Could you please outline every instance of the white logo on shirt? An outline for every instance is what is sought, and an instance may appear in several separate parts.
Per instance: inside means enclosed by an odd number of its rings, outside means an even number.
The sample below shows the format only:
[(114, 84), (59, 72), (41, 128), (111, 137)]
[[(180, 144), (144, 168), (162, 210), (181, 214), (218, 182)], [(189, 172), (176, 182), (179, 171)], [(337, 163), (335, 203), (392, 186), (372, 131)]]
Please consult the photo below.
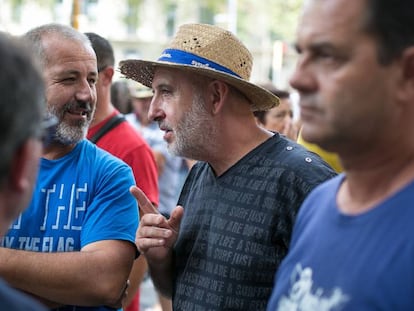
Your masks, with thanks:
[(301, 265), (297, 263), (296, 267), (291, 276), (292, 286), (290, 291), (288, 297), (284, 296), (281, 297), (278, 305), (278, 311), (329, 311), (339, 307), (342, 304), (349, 300), (348, 296), (344, 294), (340, 288), (334, 288), (330, 296), (324, 294), (324, 290), (322, 288), (318, 288), (312, 292), (313, 280), (312, 281), (313, 273), (312, 268), (304, 268), (303, 270)]

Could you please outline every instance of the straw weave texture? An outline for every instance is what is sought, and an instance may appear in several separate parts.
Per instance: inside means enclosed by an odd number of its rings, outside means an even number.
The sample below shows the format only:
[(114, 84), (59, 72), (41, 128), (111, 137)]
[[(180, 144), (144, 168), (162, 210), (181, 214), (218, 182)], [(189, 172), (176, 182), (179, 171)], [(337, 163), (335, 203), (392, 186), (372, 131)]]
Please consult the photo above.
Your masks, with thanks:
[(190, 27), (182, 28), (182, 31), (178, 33), (171, 43), (170, 48), (186, 51), (215, 62), (229, 69), (239, 75), (242, 79), (249, 80), (250, 78), (252, 68), (253, 58), (251, 54), (241, 41), (240, 41), (230, 32), (225, 30), (218, 32), (216, 27), (209, 25), (197, 24)]
[(253, 58), (251, 54), (241, 41), (230, 32), (216, 26), (204, 24), (185, 24), (179, 28), (178, 32), (169, 45), (167, 49), (174, 49), (191, 53), (204, 58), (225, 67), (240, 76), (240, 78), (227, 73), (210, 68), (179, 64), (173, 62), (163, 61), (125, 60), (120, 62), (120, 71), (126, 77), (141, 83), (147, 87), (151, 87), (155, 67), (170, 67), (189, 71), (221, 80), (226, 82), (233, 86), (246, 96), (250, 101), (253, 111), (258, 110), (266, 110), (278, 105), (279, 101), (277, 97), (263, 88), (249, 82), (253, 63)]

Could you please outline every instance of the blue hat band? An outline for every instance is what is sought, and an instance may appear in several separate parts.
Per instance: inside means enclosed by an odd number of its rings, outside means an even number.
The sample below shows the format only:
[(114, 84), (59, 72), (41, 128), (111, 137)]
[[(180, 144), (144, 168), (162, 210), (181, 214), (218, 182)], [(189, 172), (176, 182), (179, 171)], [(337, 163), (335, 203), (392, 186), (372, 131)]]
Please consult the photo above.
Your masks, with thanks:
[(180, 50), (172, 49), (165, 49), (161, 55), (158, 59), (158, 61), (162, 61), (169, 62), (177, 64), (188, 65), (195, 67), (206, 68), (211, 68), (224, 73), (232, 75), (236, 77), (241, 78), (241, 77), (229, 69), (216, 63), (204, 58), (191, 53)]

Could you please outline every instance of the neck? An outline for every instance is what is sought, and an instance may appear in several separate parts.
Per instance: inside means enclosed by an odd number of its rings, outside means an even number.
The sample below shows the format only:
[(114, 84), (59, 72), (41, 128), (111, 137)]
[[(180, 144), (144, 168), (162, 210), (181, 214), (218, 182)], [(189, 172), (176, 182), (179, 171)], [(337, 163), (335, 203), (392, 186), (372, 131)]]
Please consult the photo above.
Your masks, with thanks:
[(70, 152), (75, 148), (76, 144), (66, 145), (54, 142), (47, 147), (45, 147), (43, 152), (42, 157), (49, 160), (55, 160), (60, 158), (64, 156)]
[[(346, 178), (338, 193), (337, 199), (340, 210), (348, 214), (359, 214), (371, 209), (387, 198), (391, 196), (400, 190), (409, 183), (414, 180), (414, 149), (404, 151), (398, 149), (397, 153), (393, 152), (388, 153), (384, 152), (380, 158), (378, 158), (378, 152), (371, 157), (366, 156), (366, 160), (360, 158), (358, 163), (354, 165), (348, 161), (343, 160), (344, 166), (346, 173)], [(389, 146), (388, 150), (393, 149)]]
[[(252, 119), (245, 119), (244, 121), (235, 123), (229, 122), (221, 122), (222, 126), (222, 130), (219, 130), (220, 136), (215, 144), (215, 152), (212, 153), (209, 160), (207, 160), (212, 167), (217, 177), (221, 175), (242, 158), (258, 146), (270, 138), (273, 134), (257, 125), (253, 117)], [(233, 134), (237, 132), (237, 136)]]

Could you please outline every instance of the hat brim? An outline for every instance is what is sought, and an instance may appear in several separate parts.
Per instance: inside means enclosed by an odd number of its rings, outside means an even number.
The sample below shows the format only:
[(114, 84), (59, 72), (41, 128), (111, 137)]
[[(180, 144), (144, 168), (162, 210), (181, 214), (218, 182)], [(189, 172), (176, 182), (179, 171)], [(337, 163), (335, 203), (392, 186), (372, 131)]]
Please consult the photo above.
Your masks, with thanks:
[(155, 68), (159, 67), (180, 69), (224, 81), (240, 91), (250, 102), (253, 111), (268, 110), (278, 105), (279, 105), (279, 98), (267, 90), (263, 88), (238, 77), (210, 68), (201, 67), (160, 61), (150, 61), (131, 59), (131, 60), (122, 60), (119, 65), (120, 72), (127, 78), (131, 79), (151, 88), (154, 74)]
[(133, 91), (131, 92), (131, 96), (134, 98), (140, 99), (151, 98), (153, 95), (152, 90), (140, 90), (138, 91)]

